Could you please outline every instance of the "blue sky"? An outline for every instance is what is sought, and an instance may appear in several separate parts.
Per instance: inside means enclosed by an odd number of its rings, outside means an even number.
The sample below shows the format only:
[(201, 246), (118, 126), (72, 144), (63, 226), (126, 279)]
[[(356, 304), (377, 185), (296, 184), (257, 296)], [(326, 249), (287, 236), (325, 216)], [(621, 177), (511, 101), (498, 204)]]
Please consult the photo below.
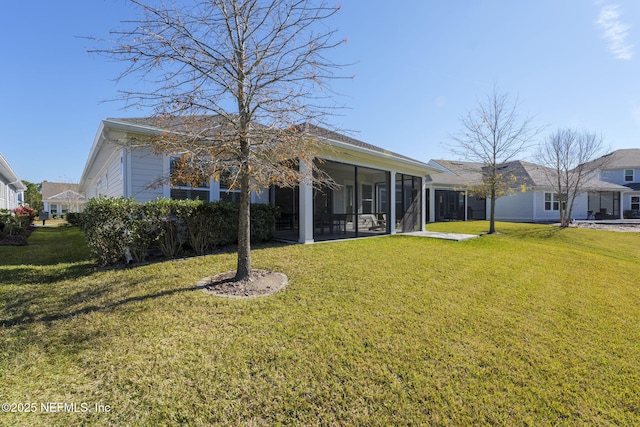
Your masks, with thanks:
[[(636, 0), (522, 0), (409, 0), (394, 2), (378, 0), (344, 0), (339, 14), (333, 24), (349, 42), (334, 53), (336, 61), (356, 63), (344, 71), (355, 79), (337, 83), (332, 87), (343, 95), (340, 102), (348, 107), (335, 123), (354, 132), (351, 136), (423, 161), (453, 157), (447, 150), (450, 135), (460, 130), (460, 116), (471, 110), (496, 87), (519, 99), (521, 114), (535, 116), (535, 124), (549, 128), (539, 139), (559, 127), (569, 127), (601, 134), (612, 149), (640, 147), (640, 3)], [(145, 115), (143, 110), (123, 110), (121, 103), (103, 102), (115, 96), (119, 87), (114, 81), (123, 66), (85, 53), (93, 45), (81, 36), (107, 37), (109, 31), (136, 12), (125, 0), (31, 0), (27, 2), (7, 1), (0, 16), (0, 43), (4, 57), (0, 71), (0, 149), (20, 178), (31, 182), (52, 181), (78, 182), (101, 119), (109, 117), (129, 117)]]

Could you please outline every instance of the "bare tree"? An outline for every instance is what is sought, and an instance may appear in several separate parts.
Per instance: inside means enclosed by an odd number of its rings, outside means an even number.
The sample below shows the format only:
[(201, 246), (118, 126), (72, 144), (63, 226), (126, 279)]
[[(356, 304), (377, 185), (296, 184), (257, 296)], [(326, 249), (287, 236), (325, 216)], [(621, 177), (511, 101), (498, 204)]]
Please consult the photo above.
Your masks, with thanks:
[(571, 221), (574, 203), (578, 195), (586, 190), (589, 180), (604, 164), (605, 158), (600, 156), (604, 153), (603, 141), (602, 137), (585, 131), (581, 132), (569, 129), (558, 129), (546, 138), (545, 142), (539, 146), (537, 154), (538, 163), (546, 167), (545, 172), (550, 186), (557, 195), (559, 202), (559, 212), (561, 227), (568, 227)]
[(119, 78), (138, 77), (142, 80), (141, 90), (121, 92), (126, 105), (152, 107), (158, 128), (166, 130), (152, 139), (136, 142), (153, 148), (156, 153), (182, 154), (180, 179), (195, 182), (211, 176), (219, 180), (223, 176), (230, 188), (239, 190), (240, 215), (239, 220), (237, 280), (247, 279), (251, 271), (250, 240), (250, 195), (252, 190), (274, 184), (290, 187), (312, 177), (315, 139), (301, 123), (319, 124), (337, 108), (327, 84), (330, 80), (343, 77), (333, 74), (341, 67), (325, 57), (329, 51), (342, 44), (344, 40), (335, 41), (335, 31), (327, 27), (327, 22), (340, 8), (328, 6), (323, 0), (199, 0), (180, 3), (157, 1), (157, 8), (138, 0), (129, 0), (142, 10), (142, 18), (126, 22), (128, 29), (112, 32), (118, 38), (106, 48), (93, 51), (128, 65)]
[(459, 133), (451, 136), (453, 143), (452, 152), (470, 161), (480, 163), (482, 167), (482, 184), (469, 187), (469, 193), (479, 197), (490, 198), (490, 234), (495, 233), (495, 208), (496, 200), (511, 191), (515, 178), (501, 171), (501, 165), (522, 154), (530, 145), (534, 137), (540, 133), (541, 129), (532, 126), (532, 117), (521, 118), (518, 112), (519, 104), (517, 99), (512, 101), (507, 93), (501, 93), (494, 87), (493, 91), (484, 102), (479, 102), (477, 108), (461, 117), (462, 129)]

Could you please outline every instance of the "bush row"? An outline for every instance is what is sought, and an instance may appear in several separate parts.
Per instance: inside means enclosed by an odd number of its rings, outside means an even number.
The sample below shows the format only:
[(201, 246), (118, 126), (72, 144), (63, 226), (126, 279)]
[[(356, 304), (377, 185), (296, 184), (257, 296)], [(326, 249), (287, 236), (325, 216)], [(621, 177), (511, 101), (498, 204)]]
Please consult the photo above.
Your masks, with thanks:
[[(72, 220), (82, 226), (88, 244), (101, 266), (127, 261), (144, 262), (151, 248), (160, 251), (164, 257), (170, 258), (189, 252), (201, 255), (219, 246), (237, 243), (238, 205), (234, 203), (160, 199), (152, 202), (138, 203), (131, 199), (115, 198), (93, 198), (88, 201), (83, 214)], [(262, 204), (251, 205), (251, 235), (254, 242), (265, 241), (273, 239), (278, 208)]]

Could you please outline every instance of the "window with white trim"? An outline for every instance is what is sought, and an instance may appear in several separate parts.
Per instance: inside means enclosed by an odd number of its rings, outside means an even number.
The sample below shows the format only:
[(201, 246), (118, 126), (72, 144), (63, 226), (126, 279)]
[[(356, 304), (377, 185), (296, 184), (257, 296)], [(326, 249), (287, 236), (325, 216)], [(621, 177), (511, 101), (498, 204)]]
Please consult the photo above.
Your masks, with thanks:
[(545, 192), (544, 197), (544, 210), (547, 211), (558, 211), (559, 209), (559, 198), (557, 193), (555, 193)]
[(558, 193), (554, 193), (546, 192), (544, 200), (544, 207), (545, 211), (559, 211), (560, 203), (562, 203), (563, 210), (566, 210), (567, 204), (567, 197), (564, 193), (561, 198)]
[(631, 210), (640, 210), (640, 196), (631, 196)]
[(627, 182), (633, 182), (634, 180), (634, 170), (632, 169), (625, 169), (624, 172), (624, 181)]

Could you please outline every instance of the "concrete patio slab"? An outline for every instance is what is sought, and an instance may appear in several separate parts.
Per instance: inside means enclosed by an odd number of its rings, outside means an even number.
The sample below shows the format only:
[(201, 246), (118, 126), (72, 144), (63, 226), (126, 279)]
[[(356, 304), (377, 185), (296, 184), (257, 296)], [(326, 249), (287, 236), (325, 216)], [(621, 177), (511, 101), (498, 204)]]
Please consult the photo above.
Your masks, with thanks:
[(440, 239), (458, 241), (464, 241), (473, 239), (479, 237), (479, 235), (469, 234), (449, 233), (441, 232), (423, 231), (416, 232), (404, 233), (407, 235)]

